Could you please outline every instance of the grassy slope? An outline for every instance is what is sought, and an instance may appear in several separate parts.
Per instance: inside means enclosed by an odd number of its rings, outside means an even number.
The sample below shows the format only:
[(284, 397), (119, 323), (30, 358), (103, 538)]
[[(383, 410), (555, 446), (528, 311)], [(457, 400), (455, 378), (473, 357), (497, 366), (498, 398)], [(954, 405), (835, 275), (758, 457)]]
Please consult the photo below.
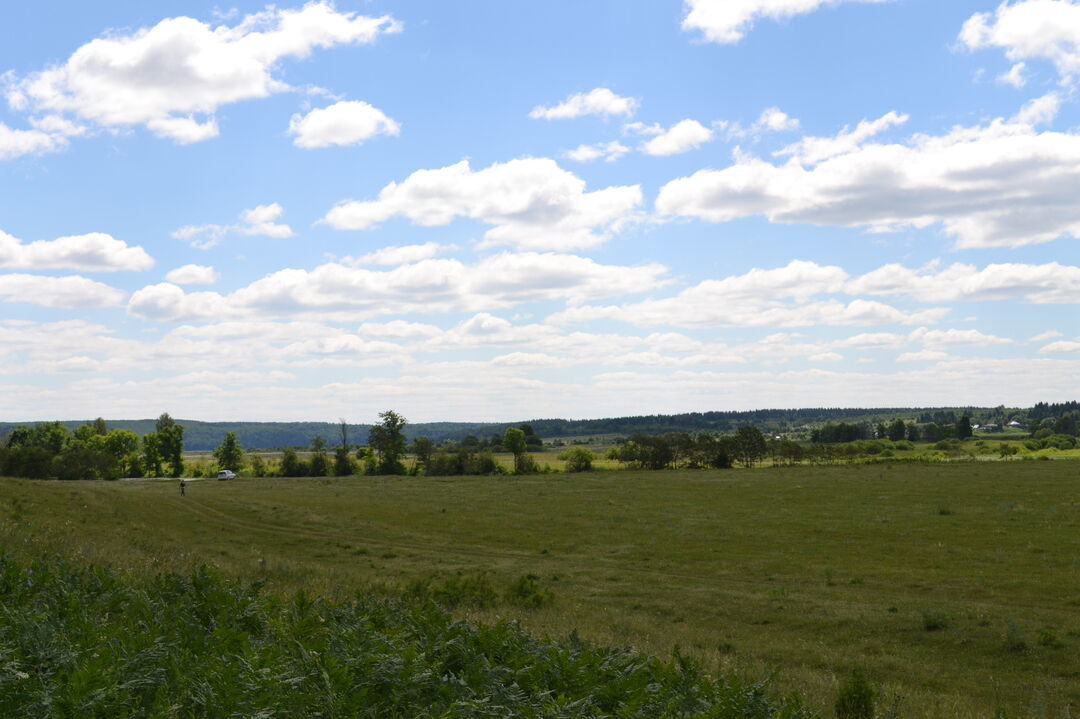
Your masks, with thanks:
[(572, 629), (605, 645), (630, 643), (663, 656), (676, 644), (714, 669), (761, 673), (779, 669), (779, 686), (804, 692), (817, 706), (829, 705), (838, 675), (860, 665), (891, 694), (900, 694), (903, 717), (989, 717), (998, 706), (1022, 714), (1046, 706), (1056, 716), (1080, 702), (1080, 482), (1073, 462), (983, 462), (949, 465), (827, 467), (718, 472), (608, 473), (585, 476), (552, 475), (518, 479), (278, 479), (192, 482), (183, 501), (172, 482), (66, 483), (5, 480), (0, 483), (0, 539), (5, 547), (57, 550), (131, 569), (188, 568), (205, 561), (242, 576), (263, 576), (274, 586), (345, 596), (362, 583), (405, 587), (411, 579), (438, 574), (486, 572), (499, 585), (531, 571), (555, 594), (555, 604), (532, 612), (504, 607), (471, 612), (482, 619), (519, 615), (532, 630), (563, 637)]

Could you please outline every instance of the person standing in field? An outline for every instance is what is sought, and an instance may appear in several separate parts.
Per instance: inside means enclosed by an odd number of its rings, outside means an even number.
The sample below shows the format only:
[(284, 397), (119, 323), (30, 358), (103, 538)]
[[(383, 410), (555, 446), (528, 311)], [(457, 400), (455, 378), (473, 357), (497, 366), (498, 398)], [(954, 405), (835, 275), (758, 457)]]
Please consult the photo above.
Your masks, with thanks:
[(179, 486), (180, 497), (181, 496), (185, 496), (185, 493), (186, 483), (184, 479), (180, 479)]

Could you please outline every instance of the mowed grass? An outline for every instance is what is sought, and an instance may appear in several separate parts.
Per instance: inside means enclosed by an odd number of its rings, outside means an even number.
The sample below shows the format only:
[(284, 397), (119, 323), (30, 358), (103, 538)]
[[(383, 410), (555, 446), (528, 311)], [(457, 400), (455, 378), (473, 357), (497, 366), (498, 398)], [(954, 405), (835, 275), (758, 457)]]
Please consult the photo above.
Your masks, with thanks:
[(209, 480), (188, 482), (188, 497), (180, 498), (174, 481), (72, 483), (0, 480), (0, 539), (8, 552), (61, 554), (141, 573), (211, 564), (232, 575), (265, 578), (272, 588), (346, 597), (362, 586), (401, 592), (417, 579), (484, 575), (499, 590), (532, 573), (555, 600), (534, 610), (510, 605), (457, 610), (475, 620), (517, 617), (534, 634), (564, 637), (573, 631), (600, 644), (627, 645), (665, 657), (676, 645), (714, 671), (760, 677), (772, 674), (778, 692), (797, 691), (829, 715), (837, 682), (860, 667), (902, 717), (1051, 716), (1073, 716), (1080, 707), (1080, 466), (1071, 462), (982, 462), (978, 463), (777, 468), (726, 471), (622, 472), (504, 478), (374, 478)]

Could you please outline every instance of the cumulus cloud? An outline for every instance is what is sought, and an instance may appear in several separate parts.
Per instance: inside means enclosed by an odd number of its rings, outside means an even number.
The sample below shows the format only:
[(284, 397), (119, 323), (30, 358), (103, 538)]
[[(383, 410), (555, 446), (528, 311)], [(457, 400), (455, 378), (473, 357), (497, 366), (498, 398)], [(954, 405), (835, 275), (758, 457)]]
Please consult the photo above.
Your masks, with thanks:
[(641, 150), (648, 155), (663, 156), (683, 153), (697, 148), (713, 139), (714, 135), (713, 131), (695, 120), (685, 119), (667, 129), (660, 132), (641, 146)]
[(800, 121), (796, 118), (790, 116), (776, 107), (771, 107), (763, 111), (754, 125), (754, 130), (760, 132), (782, 132), (795, 130), (800, 127)]
[(429, 242), (421, 244), (385, 247), (359, 257), (346, 257), (341, 259), (342, 264), (356, 267), (373, 264), (377, 265), (390, 266), (417, 262), (434, 257), (444, 250), (454, 249), (454, 246), (447, 246), (434, 242)]
[(990, 264), (981, 269), (969, 264), (955, 263), (946, 267), (939, 267), (936, 262), (921, 268), (908, 268), (898, 264), (888, 264), (852, 280), (846, 285), (846, 290), (854, 294), (889, 295), (904, 294), (925, 302), (1001, 300), (1019, 298), (1037, 304), (1067, 304), (1080, 302), (1080, 268), (1053, 262), (1038, 265), (1017, 263)]
[(215, 284), (220, 278), (219, 273), (211, 266), (205, 266), (194, 264), (188, 264), (172, 270), (165, 276), (165, 281), (178, 285), (205, 284)]
[(607, 115), (627, 116), (632, 115), (638, 104), (637, 99), (619, 96), (607, 88), (596, 88), (586, 93), (580, 93), (569, 96), (564, 102), (549, 107), (537, 106), (528, 115), (534, 119), (570, 119), (588, 115), (609, 116)]
[(948, 359), (949, 355), (944, 352), (936, 350), (924, 350), (919, 351), (903, 353), (897, 357), (896, 361), (901, 363), (914, 362), (929, 362), (940, 361)]
[(1041, 342), (1045, 341), (1063, 336), (1063, 334), (1056, 330), (1048, 330), (1044, 332), (1033, 336), (1027, 341), (1033, 343)]
[(1080, 352), (1080, 341), (1057, 341), (1046, 345), (1039, 349), (1040, 353), (1048, 354), (1075, 353)]
[(1071, 84), (1080, 72), (1080, 4), (1069, 0), (1021, 0), (1017, 2), (1002, 2), (994, 12), (981, 12), (973, 15), (964, 23), (958, 39), (963, 45), (972, 50), (994, 47), (1004, 50), (1007, 58), (1017, 63), (1006, 77), (1015, 76), (1017, 81), (1022, 79), (1023, 60), (1041, 59), (1053, 63), (1064, 83)]
[(746, 273), (717, 280), (706, 280), (683, 290), (674, 297), (655, 299), (619, 306), (583, 305), (569, 308), (549, 316), (548, 321), (557, 324), (613, 319), (640, 326), (656, 326), (667, 325), (691, 328), (722, 327), (795, 327), (825, 325), (930, 324), (938, 321), (948, 313), (948, 308), (907, 311), (882, 303), (860, 298), (845, 302), (834, 299), (817, 299), (820, 295), (849, 294), (849, 274), (841, 268), (796, 260), (784, 267), (768, 270), (754, 268)]
[(1024, 74), (1026, 69), (1026, 64), (1022, 62), (1013, 65), (1008, 72), (1003, 73), (996, 78), (1000, 84), (1008, 85), (1017, 89), (1023, 88), (1027, 84), (1027, 79)]
[(18, 302), (49, 307), (79, 309), (113, 307), (121, 305), (126, 296), (123, 291), (80, 276), (52, 277), (22, 274), (0, 274), (0, 302)]
[(284, 212), (284, 208), (278, 203), (266, 204), (240, 212), (240, 224), (226, 225), (207, 224), (203, 225), (188, 225), (180, 228), (172, 233), (173, 238), (187, 241), (194, 247), (201, 249), (208, 249), (216, 245), (228, 234), (234, 233), (252, 236), (264, 236), (274, 238), (285, 238), (292, 237), (294, 233), (290, 226), (276, 222)]
[(689, 31), (700, 30), (706, 40), (726, 44), (735, 43), (742, 39), (759, 17), (778, 20), (812, 12), (824, 6), (838, 5), (842, 2), (881, 2), (889, 0), (685, 0), (686, 12), (682, 25), (683, 29)]
[(97, 38), (77, 49), (64, 63), (11, 81), (7, 91), (8, 102), (16, 110), (67, 114), (105, 128), (144, 126), (157, 135), (182, 143), (196, 142), (218, 135), (215, 113), (224, 104), (259, 98), (291, 89), (274, 72), (286, 58), (304, 58), (317, 48), (329, 48), (337, 45), (370, 43), (383, 34), (399, 31), (401, 26), (389, 16), (371, 17), (336, 10), (330, 1), (309, 2), (299, 9), (272, 8), (243, 17), (236, 25), (213, 26), (189, 17), (170, 17), (149, 28)]
[(562, 299), (574, 302), (646, 291), (664, 283), (665, 268), (657, 264), (632, 267), (600, 264), (591, 259), (572, 255), (549, 253), (505, 253), (484, 258), (470, 267), (457, 260), (429, 259), (384, 271), (359, 268), (336, 263), (324, 264), (312, 270), (286, 269), (271, 274), (228, 295), (211, 292), (188, 293), (172, 282), (146, 286), (132, 295), (127, 312), (148, 319), (168, 321), (194, 321), (289, 316), (307, 313), (346, 320), (392, 314), (476, 311), (509, 306), (525, 302)]
[(494, 226), (485, 233), (482, 246), (511, 245), (524, 250), (568, 250), (599, 245), (634, 219), (642, 198), (641, 186), (615, 186), (586, 193), (585, 181), (546, 158), (524, 158), (496, 164), (474, 172), (466, 160), (440, 169), (416, 171), (400, 183), (391, 183), (381, 190), (377, 199), (370, 201), (344, 201), (329, 211), (323, 220), (336, 229), (361, 230), (370, 229), (395, 216), (402, 216), (421, 226), (449, 225), (456, 217), (472, 218)]
[(714, 223), (760, 214), (773, 222), (862, 227), (878, 232), (939, 224), (959, 248), (1012, 247), (1080, 235), (1080, 208), (1074, 200), (1080, 188), (1080, 132), (1038, 131), (1035, 126), (1056, 111), (1058, 99), (1054, 96), (1029, 103), (1016, 117), (973, 127), (958, 127), (943, 135), (916, 135), (904, 144), (876, 144), (863, 141), (883, 127), (900, 122), (904, 116), (891, 114), (825, 141), (811, 137), (782, 151), (792, 157), (786, 164), (776, 164), (737, 152), (735, 164), (721, 170), (703, 170), (663, 185), (655, 204), (662, 215), (694, 217)]
[(39, 154), (61, 150), (67, 146), (67, 139), (61, 135), (45, 132), (39, 129), (25, 130), (13, 129), (0, 121), (0, 160), (6, 160), (30, 154)]
[(397, 136), (400, 132), (400, 125), (380, 110), (365, 102), (359, 101), (341, 101), (327, 107), (314, 109), (305, 115), (294, 115), (290, 120), (289, 133), (295, 137), (294, 145), (307, 149), (355, 145), (379, 134)]
[(612, 162), (616, 161), (629, 152), (629, 148), (617, 141), (611, 141), (606, 143), (598, 143), (591, 145), (583, 144), (572, 150), (564, 152), (562, 156), (577, 162), (591, 162), (598, 159), (602, 159), (606, 162)]
[(51, 241), (40, 240), (26, 243), (0, 230), (0, 267), (18, 269), (73, 269), (94, 272), (104, 272), (125, 270), (138, 271), (149, 269), (155, 262), (141, 246), (130, 247), (124, 242), (104, 233), (90, 233), (82, 235), (61, 237)]
[(910, 116), (892, 111), (874, 121), (862, 120), (853, 130), (846, 126), (834, 137), (807, 137), (776, 152), (778, 156), (791, 156), (801, 164), (816, 164), (837, 156), (856, 151), (862, 143), (891, 127), (906, 123)]
[(933, 330), (925, 328), (918, 328), (908, 335), (911, 341), (921, 343), (925, 346), (930, 347), (956, 346), (961, 345), (982, 347), (996, 345), (1013, 344), (1013, 340), (983, 333), (975, 329), (959, 330), (961, 329)]

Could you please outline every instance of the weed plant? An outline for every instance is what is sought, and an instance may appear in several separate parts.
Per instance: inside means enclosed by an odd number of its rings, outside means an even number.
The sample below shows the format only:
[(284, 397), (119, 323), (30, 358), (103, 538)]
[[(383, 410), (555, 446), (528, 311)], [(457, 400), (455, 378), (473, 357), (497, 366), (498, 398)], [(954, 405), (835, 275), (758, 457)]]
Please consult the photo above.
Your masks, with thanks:
[(329, 602), (300, 593), (289, 599), (262, 592), (260, 585), (229, 582), (205, 567), (185, 576), (169, 572), (138, 580), (100, 568), (38, 562), (28, 565), (3, 556), (0, 565), (0, 715), (39, 717), (354, 717), (385, 718), (626, 717), (724, 719), (800, 719), (812, 716), (796, 701), (776, 702), (767, 698), (763, 686), (711, 679), (678, 652), (669, 664), (628, 649), (596, 648), (572, 637), (563, 643), (532, 638), (511, 622), (479, 627), (456, 621), (433, 603), (409, 603), (360, 595), (348, 602)]

